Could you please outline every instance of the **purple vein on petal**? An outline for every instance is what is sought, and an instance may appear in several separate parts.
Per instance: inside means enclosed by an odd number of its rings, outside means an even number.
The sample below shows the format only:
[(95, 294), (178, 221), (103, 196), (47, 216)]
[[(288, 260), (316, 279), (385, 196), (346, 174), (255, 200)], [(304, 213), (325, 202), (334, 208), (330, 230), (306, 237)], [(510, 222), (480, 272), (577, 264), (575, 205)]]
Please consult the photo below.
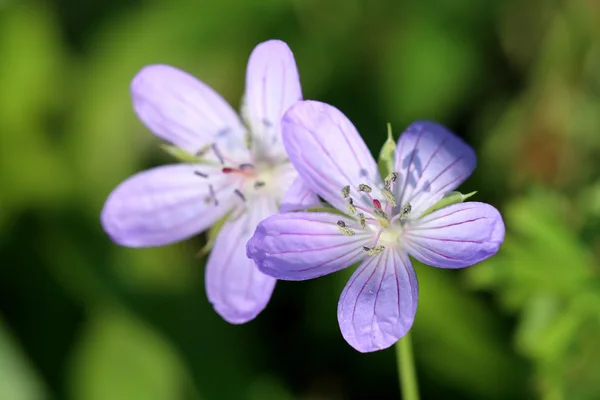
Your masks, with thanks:
[[(413, 165), (414, 155), (415, 157), (417, 147), (424, 131), (424, 127), (420, 125), (420, 129), (417, 135), (413, 149), (409, 156), (411, 156), (408, 167), (406, 173), (404, 184), (401, 193), (400, 191), (400, 196), (401, 200), (400, 200), (399, 204), (403, 204), (405, 203), (404, 199), (406, 190), (410, 176), (411, 169)], [(402, 160), (399, 160), (401, 167)], [(398, 153), (401, 158), (402, 154)]]
[(355, 241), (342, 243), (335, 245), (330, 246), (311, 249), (288, 250), (280, 252), (266, 252), (264, 253), (270, 255), (293, 254), (298, 254), (314, 252), (318, 252), (324, 250), (329, 250), (350, 245), (360, 242), (365, 241), (362, 239), (356, 239)]
[[(410, 233), (412, 236), (412, 232), (417, 231), (429, 230), (436, 229), (440, 229), (455, 226), (462, 225), (462, 224), (474, 222), (483, 219), (490, 219), (487, 217), (479, 217), (469, 220), (461, 221), (452, 223), (447, 225), (440, 226), (426, 227), (418, 227), (412, 228), (410, 229)], [(437, 218), (435, 219), (439, 219), (441, 218)], [(426, 222), (430, 222), (432, 221), (428, 221)]]
[(329, 260), (326, 261), (316, 266), (312, 266), (307, 268), (302, 269), (292, 270), (290, 271), (297, 272), (303, 272), (312, 270), (323, 266), (324, 265), (333, 261), (339, 260), (340, 258), (345, 257), (349, 260), (348, 261), (353, 259), (357, 254), (363, 251), (360, 247), (359, 249), (349, 253), (345, 253), (333, 259)]
[[(387, 270), (387, 266), (389, 258), (391, 251), (386, 251), (386, 259), (384, 263), (381, 279), (378, 287), (376, 292), (373, 307), (373, 315), (371, 325), (371, 338), (372, 342), (376, 342), (375, 334), (375, 330), (373, 329), (375, 322), (376, 316), (376, 312), (377, 304), (382, 285), (385, 278), (385, 274)], [(374, 272), (376, 271), (379, 264), (374, 268)], [(380, 259), (382, 262), (383, 255)]]

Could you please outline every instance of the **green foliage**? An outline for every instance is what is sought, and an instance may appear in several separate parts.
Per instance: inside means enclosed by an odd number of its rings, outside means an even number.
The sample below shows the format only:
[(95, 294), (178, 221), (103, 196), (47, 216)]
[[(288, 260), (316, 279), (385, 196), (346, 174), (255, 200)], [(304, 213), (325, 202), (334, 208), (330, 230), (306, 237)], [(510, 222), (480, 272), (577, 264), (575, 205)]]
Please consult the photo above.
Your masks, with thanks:
[[(0, 1), (0, 254), (0, 314), (0, 399), (33, 400), (52, 398), (92, 399), (259, 399), (397, 397), (393, 351), (370, 355), (356, 354), (340, 337), (335, 304), (354, 267), (311, 282), (279, 282), (268, 310), (250, 324), (233, 327), (218, 318), (204, 295), (204, 257), (195, 257), (199, 249), (206, 255), (220, 227), (217, 223), (204, 238), (155, 249), (125, 249), (111, 243), (99, 226), (99, 212), (108, 193), (129, 174), (173, 160), (157, 149), (160, 142), (135, 118), (128, 85), (139, 69), (154, 62), (175, 65), (201, 78), (238, 109), (244, 89), (245, 62), (255, 44), (272, 37), (288, 41), (297, 59), (305, 97), (330, 102), (349, 116), (369, 144), (379, 146), (385, 135), (374, 128), (384, 120), (405, 126), (417, 119), (435, 119), (459, 133), (478, 153), (478, 168), (465, 185), (478, 189), (478, 198), (500, 208), (508, 230), (499, 255), (464, 271), (447, 271), (417, 265), (421, 298), (413, 333), (418, 372), (424, 398), (530, 399), (600, 399), (600, 282), (597, 277), (600, 258), (600, 91), (600, 41), (597, 12), (593, 2), (520, 2), (515, 0), (349, 1), (237, 1), (199, 2), (188, 0), (97, 2)], [(393, 170), (394, 142), (390, 131), (377, 162), (383, 179)], [(428, 212), (463, 201), (475, 193), (450, 192)], [(199, 162), (196, 156), (183, 153), (167, 143), (162, 147), (179, 162)]]

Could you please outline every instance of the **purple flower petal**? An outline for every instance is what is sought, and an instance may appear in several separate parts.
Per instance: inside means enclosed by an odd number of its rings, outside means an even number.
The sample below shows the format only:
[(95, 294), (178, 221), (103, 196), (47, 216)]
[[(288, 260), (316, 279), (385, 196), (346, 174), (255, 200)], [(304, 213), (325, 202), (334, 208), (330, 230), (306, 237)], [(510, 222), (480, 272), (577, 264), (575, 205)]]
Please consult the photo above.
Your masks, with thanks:
[(193, 154), (218, 138), (225, 138), (242, 146), (245, 130), (237, 114), (223, 98), (210, 87), (189, 74), (176, 68), (165, 65), (152, 65), (143, 68), (133, 79), (131, 86), (134, 108), (141, 121), (156, 135)]
[(446, 207), (430, 214), (405, 229), (405, 238), (410, 254), (421, 262), (433, 266), (444, 268), (459, 268), (466, 267), (479, 262), (495, 254), (504, 239), (505, 227), (500, 213), (493, 207), (485, 203), (467, 202)]
[[(179, 164), (154, 168), (137, 174), (124, 181), (109, 195), (101, 214), (102, 225), (107, 234), (118, 244), (131, 247), (145, 247), (165, 245), (185, 239), (205, 230), (225, 214), (233, 205), (234, 197), (230, 187), (226, 184), (229, 178), (210, 167), (188, 164)], [(196, 174), (197, 170), (209, 174), (206, 178)], [(216, 200), (211, 197), (211, 187)]]
[(275, 215), (261, 222), (247, 246), (247, 253), (249, 257), (255, 260), (260, 270), (265, 273), (276, 278), (286, 280), (303, 280), (315, 278), (337, 271), (357, 262), (365, 256), (362, 246), (370, 244), (371, 235), (358, 232), (353, 236), (346, 236), (342, 235), (336, 223), (340, 220), (344, 220), (349, 226), (353, 222), (339, 215), (327, 213), (313, 213), (295, 212)]
[(392, 345), (408, 332), (413, 323), (417, 308), (418, 294), (418, 284), (414, 269), (405, 253), (392, 250), (388, 250), (380, 255), (371, 257), (365, 260), (354, 273), (342, 293), (338, 306), (338, 319), (342, 334), (346, 341), (353, 347), (361, 352), (369, 352), (384, 349)]
[(276, 280), (260, 272), (253, 261), (246, 256), (246, 243), (254, 232), (258, 223), (265, 218), (277, 212), (277, 206), (274, 200), (269, 198), (262, 198), (249, 205), (247, 211), (236, 219), (225, 224), (217, 237), (206, 266), (206, 289), (209, 300), (219, 315), (232, 324), (239, 324), (247, 322), (255, 318), (266, 306), (271, 296)]
[[(369, 150), (353, 125), (344, 114), (334, 107), (327, 104), (315, 101), (302, 101), (293, 106), (284, 116), (282, 123), (284, 144), (291, 162), (296, 168), (299, 174), (308, 186), (328, 202), (341, 210), (346, 210), (345, 203), (341, 196), (340, 191), (344, 186), (350, 185), (353, 192), (359, 184), (364, 183), (375, 186), (379, 179), (377, 166)], [(359, 202), (364, 201), (367, 196), (355, 196), (355, 200)], [(366, 207), (372, 208), (371, 204), (367, 202)]]
[(321, 205), (319, 198), (304, 182), (300, 177), (297, 177), (292, 184), (283, 197), (280, 212), (286, 212), (302, 210), (306, 210), (307, 208)]
[(244, 111), (251, 128), (253, 140), (260, 150), (276, 156), (286, 156), (281, 140), (281, 119), (285, 111), (296, 102), (302, 99), (302, 95), (299, 77), (293, 53), (284, 42), (277, 40), (272, 40), (259, 44), (253, 51), (249, 59), (246, 78), (246, 87)]
[(442, 198), (444, 194), (458, 187), (472, 172), (476, 164), (476, 157), (473, 149), (462, 140), (444, 127), (436, 123), (423, 121), (411, 124), (400, 137), (397, 146), (395, 156), (395, 169), (400, 175), (394, 187), (398, 200), (398, 204), (404, 205), (408, 202), (412, 207), (412, 215), (417, 217), (428, 208)]

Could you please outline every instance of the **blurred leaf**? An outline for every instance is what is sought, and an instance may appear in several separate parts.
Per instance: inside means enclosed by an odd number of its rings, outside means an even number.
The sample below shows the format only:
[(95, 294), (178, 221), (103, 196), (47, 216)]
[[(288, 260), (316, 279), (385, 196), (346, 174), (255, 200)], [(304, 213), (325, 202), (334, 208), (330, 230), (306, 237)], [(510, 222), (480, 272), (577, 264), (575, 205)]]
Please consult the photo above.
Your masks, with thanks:
[(290, 392), (283, 384), (276, 379), (270, 376), (265, 376), (263, 377), (258, 377), (248, 390), (246, 398), (248, 400), (293, 400), (294, 396)]
[[(513, 355), (499, 332), (499, 323), (474, 296), (457, 286), (451, 278), (453, 271), (428, 267), (414, 261), (419, 281), (419, 305), (413, 329), (416, 356), (419, 370), (426, 374), (434, 375), (436, 379), (474, 394), (476, 398), (497, 399), (511, 398), (524, 389), (523, 364)], [(478, 269), (482, 266), (474, 266), (469, 269)]]
[(9, 400), (39, 400), (48, 398), (45, 393), (44, 385), (32, 367), (27, 357), (19, 348), (17, 341), (12, 338), (4, 323), (0, 319), (0, 398)]
[(421, 119), (430, 119), (445, 120), (469, 97), (477, 86), (477, 71), (481, 61), (472, 42), (459, 33), (451, 32), (431, 18), (427, 19), (425, 15), (413, 14), (405, 24), (397, 24), (397, 30), (391, 39), (386, 60), (381, 65), (381, 88), (384, 97), (383, 106), (383, 114), (393, 116), (395, 120), (410, 121)]
[(2, 92), (0, 103), (0, 179), (4, 207), (22, 208), (29, 204), (43, 205), (63, 199), (68, 195), (71, 183), (69, 171), (64, 163), (61, 149), (52, 140), (52, 136), (57, 136), (48, 122), (57, 113), (62, 103), (64, 64), (65, 52), (60, 41), (60, 32), (53, 16), (46, 7), (34, 1), (9, 5), (0, 15), (0, 85)]
[(71, 386), (72, 398), (91, 400), (99, 399), (123, 400), (142, 399), (146, 400), (183, 399), (198, 398), (191, 389), (185, 369), (178, 356), (167, 342), (149, 327), (116, 308), (103, 308), (93, 313), (75, 349), (69, 373), (69, 382)]

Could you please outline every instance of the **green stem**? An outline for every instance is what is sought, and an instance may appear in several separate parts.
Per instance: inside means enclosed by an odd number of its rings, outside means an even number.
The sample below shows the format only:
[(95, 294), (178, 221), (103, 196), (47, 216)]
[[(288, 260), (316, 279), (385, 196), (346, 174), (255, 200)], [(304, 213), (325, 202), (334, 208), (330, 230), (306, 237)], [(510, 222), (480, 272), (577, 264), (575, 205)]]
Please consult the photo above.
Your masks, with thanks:
[(410, 331), (396, 343), (396, 351), (398, 367), (398, 372), (400, 383), (400, 387), (403, 400), (419, 400), (419, 394), (413, 355), (412, 350)]

